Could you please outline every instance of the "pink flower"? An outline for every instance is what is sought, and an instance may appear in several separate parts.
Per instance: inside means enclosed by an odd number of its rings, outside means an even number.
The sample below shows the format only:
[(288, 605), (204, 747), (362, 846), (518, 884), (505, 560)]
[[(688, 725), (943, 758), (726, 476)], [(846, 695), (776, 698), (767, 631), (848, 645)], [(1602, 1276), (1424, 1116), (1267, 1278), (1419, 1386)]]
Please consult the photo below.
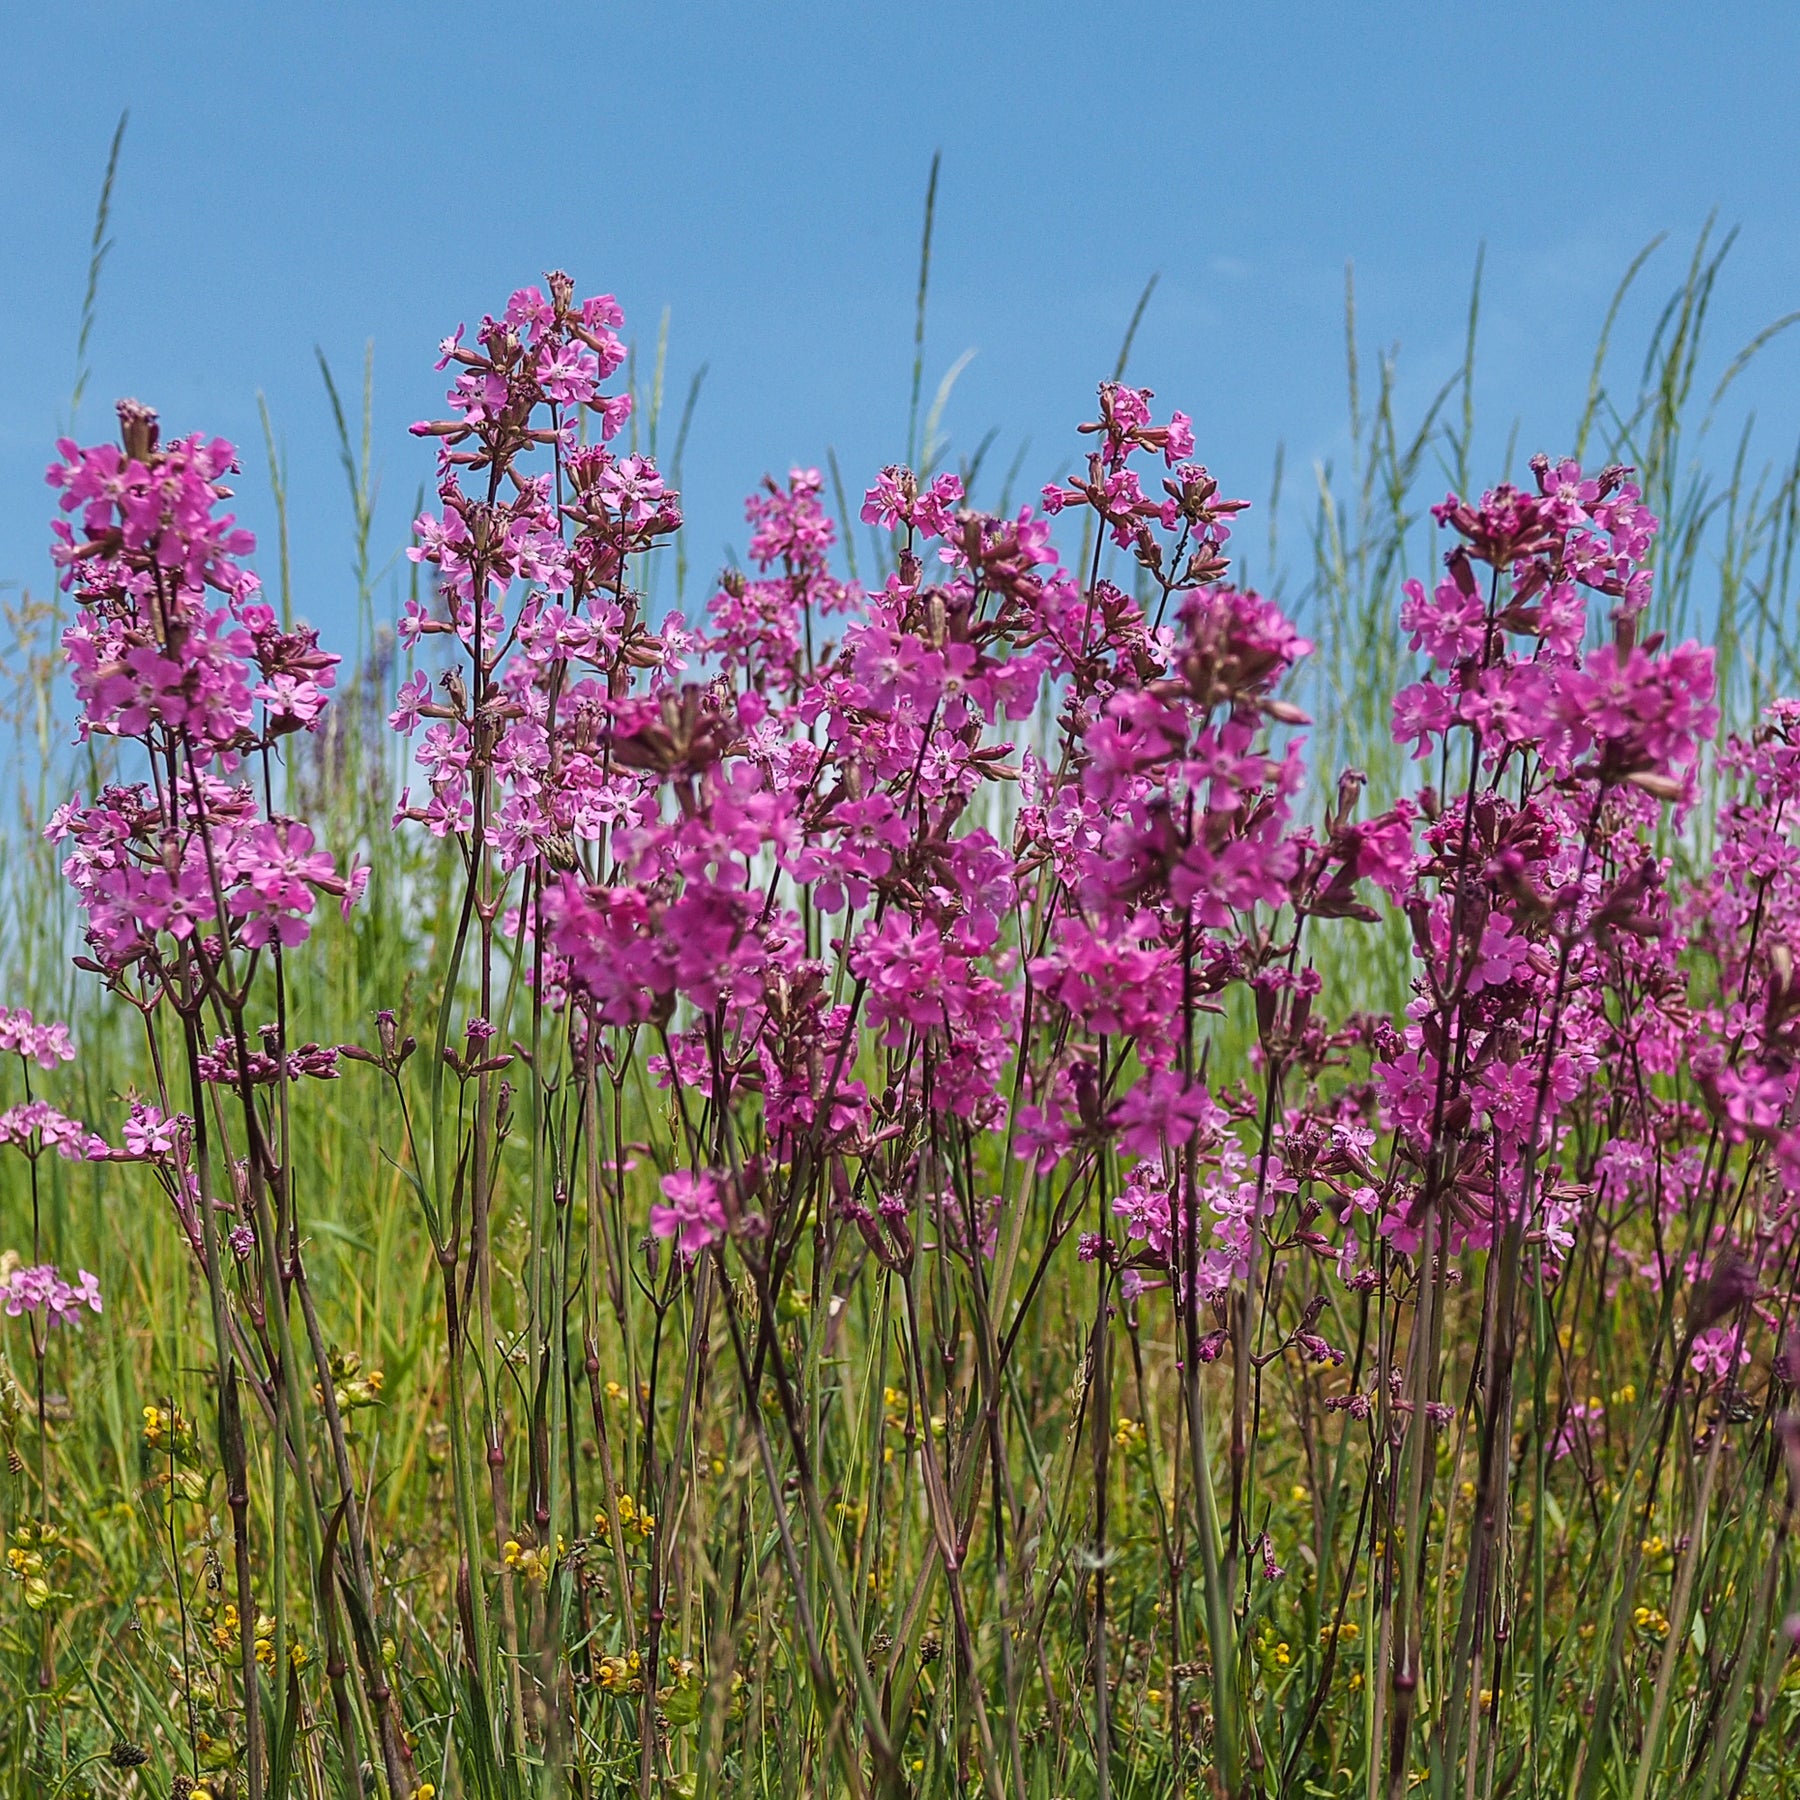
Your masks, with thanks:
[(1751, 1362), (1751, 1353), (1744, 1343), (1742, 1327), (1721, 1325), (1696, 1335), (1690, 1355), (1691, 1366), (1701, 1377), (1720, 1383), (1730, 1375), (1734, 1363), (1740, 1367)]
[(59, 1064), (74, 1061), (75, 1053), (68, 1026), (57, 1021), (37, 1025), (29, 1009), (8, 1010), (0, 1007), (0, 1051), (9, 1050), (47, 1070), (54, 1070)]
[(1522, 935), (1514, 933), (1508, 920), (1495, 914), (1489, 918), (1484, 928), (1480, 947), (1471, 967), (1469, 986), (1471, 992), (1502, 985), (1516, 978), (1528, 965), (1531, 946)]
[(1568, 457), (1553, 465), (1545, 457), (1534, 457), (1532, 464), (1545, 505), (1545, 515), (1561, 526), (1572, 529), (1583, 524), (1601, 497), (1600, 483), (1584, 476), (1578, 463)]
[(538, 383), (547, 398), (560, 404), (569, 405), (585, 402), (595, 394), (600, 377), (598, 361), (592, 353), (576, 343), (565, 343), (558, 345), (546, 345), (539, 355), (536, 367)]
[(1421, 759), (1430, 755), (1434, 747), (1432, 739), (1444, 735), (1456, 721), (1455, 699), (1451, 690), (1439, 683), (1427, 679), (1399, 691), (1392, 700), (1392, 735), (1397, 743), (1415, 743), (1414, 758)]
[(1463, 590), (1453, 579), (1440, 582), (1428, 600), (1421, 583), (1409, 579), (1404, 585), (1405, 600), (1400, 611), (1400, 628), (1410, 633), (1409, 647), (1415, 651), (1424, 649), (1440, 667), (1449, 667), (1480, 652), (1486, 636), (1483, 606), (1477, 594)]
[(1150, 1159), (1161, 1155), (1165, 1143), (1177, 1153), (1201, 1129), (1214, 1130), (1225, 1118), (1204, 1087), (1174, 1070), (1162, 1070), (1136, 1083), (1114, 1110), (1113, 1119), (1125, 1151)]
[(135, 1159), (146, 1160), (170, 1154), (175, 1148), (178, 1121), (167, 1118), (155, 1107), (139, 1103), (132, 1106), (123, 1134), (124, 1147), (128, 1155)]
[(89, 1270), (78, 1270), (77, 1284), (67, 1283), (53, 1264), (15, 1268), (0, 1284), (0, 1298), (8, 1315), (16, 1318), (26, 1313), (40, 1314), (47, 1326), (78, 1326), (83, 1306), (97, 1315), (104, 1310), (98, 1280)]
[(676, 1171), (662, 1178), (660, 1188), (668, 1204), (652, 1205), (650, 1216), (651, 1231), (659, 1238), (676, 1238), (679, 1253), (691, 1258), (719, 1238), (727, 1228), (717, 1180), (711, 1174)]
[(0, 1112), (0, 1144), (12, 1144), (34, 1159), (43, 1150), (54, 1148), (64, 1160), (98, 1160), (106, 1155), (106, 1146), (77, 1119), (69, 1117), (42, 1100), (32, 1100)]
[(419, 725), (421, 709), (431, 702), (431, 685), (423, 670), (418, 670), (413, 673), (397, 692), (395, 710), (388, 715), (388, 724), (396, 733), (409, 734)]

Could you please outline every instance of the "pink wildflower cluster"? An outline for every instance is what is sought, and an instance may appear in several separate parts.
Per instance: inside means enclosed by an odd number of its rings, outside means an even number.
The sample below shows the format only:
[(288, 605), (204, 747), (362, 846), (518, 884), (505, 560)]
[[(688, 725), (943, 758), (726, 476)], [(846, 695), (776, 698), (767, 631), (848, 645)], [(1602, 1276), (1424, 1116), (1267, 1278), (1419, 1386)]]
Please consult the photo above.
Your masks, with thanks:
[[(1662, 798), (1692, 798), (1683, 784), (1702, 742), (1716, 731), (1711, 652), (1689, 643), (1665, 652), (1659, 633), (1639, 644), (1636, 623), (1649, 602), (1653, 572), (1644, 564), (1658, 525), (1623, 467), (1612, 466), (1590, 480), (1573, 464), (1534, 460), (1537, 494), (1502, 486), (1472, 505), (1451, 494), (1432, 514), (1465, 541), (1446, 558), (1446, 574), (1428, 599), (1421, 583), (1408, 582), (1400, 619), (1413, 649), (1427, 652), (1435, 671), (1394, 697), (1394, 736), (1424, 759), (1458, 727), (1471, 732), (1491, 765), (1523, 746), (1555, 776), (1632, 781)], [(1613, 639), (1584, 654), (1590, 594), (1613, 599)], [(1488, 570), (1485, 595), (1475, 566)]]
[(68, 1025), (59, 1021), (38, 1023), (29, 1009), (0, 1007), (0, 1052), (15, 1055), (25, 1076), (26, 1099), (0, 1110), (0, 1143), (20, 1150), (34, 1162), (49, 1150), (68, 1160), (101, 1160), (115, 1155), (102, 1137), (31, 1091), (30, 1067), (53, 1072), (77, 1056)]
[[(404, 792), (395, 817), (418, 820), (439, 836), (468, 832), (495, 843), (508, 870), (549, 856), (566, 867), (576, 842), (595, 843), (632, 810), (637, 783), (616, 773), (609, 750), (612, 711), (636, 670), (679, 671), (690, 635), (677, 619), (653, 635), (625, 578), (628, 563), (680, 527), (679, 501), (648, 458), (616, 455), (606, 446), (629, 414), (629, 398), (600, 391), (625, 358), (614, 328), (624, 321), (611, 295), (577, 301), (569, 278), (553, 273), (546, 286), (516, 292), (500, 319), (485, 318), (472, 348), (458, 334), (444, 342), (440, 363), (460, 370), (448, 397), (453, 417), (413, 427), (439, 441), (438, 510), (417, 520), (412, 558), (436, 571), (435, 605), (409, 602), (400, 633), (410, 647), (436, 635), (454, 638), (469, 664), (444, 671), (435, 686), (421, 669), (403, 686), (389, 723), (408, 735), (425, 725), (416, 758), (428, 786), (428, 800)], [(525, 472), (529, 455), (550, 452), (557, 471)], [(600, 442), (586, 440), (581, 420), (594, 420)]]
[(78, 1270), (76, 1284), (67, 1283), (53, 1264), (15, 1267), (0, 1280), (0, 1300), (8, 1317), (31, 1315), (43, 1326), (79, 1326), (83, 1307), (98, 1315), (104, 1310), (98, 1278), (86, 1269)]
[[(523, 1158), (505, 1148), (529, 1109), (532, 1183), (519, 1350), (541, 1399), (573, 1364), (557, 1282), (604, 1281), (623, 1325), (630, 1276), (663, 1327), (681, 1282), (723, 1279), (729, 1328), (749, 1400), (770, 1367), (791, 1429), (780, 1314), (804, 1249), (828, 1321), (863, 1268), (902, 1278), (915, 1388), (928, 1387), (913, 1274), (936, 1257), (942, 1366), (976, 1344), (970, 1413), (1003, 1433), (1002, 1365), (1053, 1267), (1093, 1284), (1092, 1380), (1103, 1421), (1107, 1332), (1168, 1313), (1202, 1489), (1201, 1370), (1230, 1368), (1236, 1460), (1265, 1371), (1283, 1358), (1320, 1385), (1312, 1420), (1404, 1453), (1416, 1490), (1379, 1471), (1382, 1538), (1417, 1548), (1435, 1435), (1457, 1416), (1434, 1338), (1456, 1287), (1480, 1282), (1478, 1492), (1507, 1492), (1526, 1301), (1646, 1288), (1679, 1324), (1647, 1376), (1731, 1413), (1745, 1384), (1785, 1381), (1800, 1214), (1800, 703), (1777, 702), (1750, 737), (1720, 745), (1711, 652), (1645, 629), (1658, 527), (1628, 469), (1535, 459), (1533, 485), (1443, 501), (1441, 575), (1403, 584), (1395, 626), (1420, 664), (1392, 701), (1392, 738), (1414, 754), (1403, 791), (1375, 792), (1357, 769), (1314, 783), (1299, 704), (1311, 647), (1278, 602), (1232, 581), (1234, 501), (1196, 460), (1192, 421), (1121, 381), (1102, 383), (1079, 466), (1016, 512), (985, 511), (951, 472), (881, 469), (860, 509), (881, 553), (868, 584), (840, 576), (817, 470), (767, 479), (747, 503), (752, 568), (723, 573), (698, 623), (649, 608), (643, 570), (681, 528), (680, 500), (649, 457), (619, 451), (623, 313), (556, 272), (441, 346), (447, 413), (413, 428), (436, 445), (436, 504), (416, 520), (411, 556), (431, 580), (400, 621), (412, 662), (388, 716), (415, 764), (392, 818), (437, 838), (463, 897), (451, 911), (428, 1108), (408, 1101), (415, 1040), (384, 1010), (371, 1048), (300, 1043), (248, 1010), (331, 898), (348, 912), (364, 885), (268, 801), (285, 739), (318, 728), (336, 665), (310, 631), (276, 629), (225, 503), (231, 447), (193, 437), (164, 446), (146, 409), (121, 406), (122, 445), (60, 447), (58, 557), (82, 610), (65, 641), (87, 738), (137, 746), (140, 778), (63, 807), (51, 826), (86, 918), (88, 962), (149, 1019), (166, 1001), (180, 1020), (189, 1094), (133, 1099), (118, 1151), (34, 1096), (0, 1114), (0, 1143), (147, 1164), (210, 1280), (221, 1365), (261, 1330), (268, 1293), (308, 1295), (287, 1155), (286, 1088), (363, 1062), (390, 1079), (443, 1290), (453, 1372), (493, 1351), (493, 1225)], [(1410, 990), (1398, 1009), (1360, 1011), (1345, 975), (1371, 927), (1410, 951)], [(1607, 1410), (1571, 1378), (1541, 1429), (1548, 1459), (1590, 1468)], [(62, 1320), (100, 1297), (42, 1265), (8, 1277), (8, 1310)], [(972, 1439), (925, 1487), (948, 1579), (958, 1573), (948, 1494), (987, 1477)], [(47, 1070), (73, 1055), (65, 1030), (0, 1010), (0, 1046)], [(563, 1477), (542, 1418), (520, 1437), (544, 1544)], [(1470, 1620), (1490, 1618), (1498, 1510), (1484, 1501), (1469, 1531)], [(1235, 1495), (1223, 1553), (1279, 1580), (1275, 1541)], [(497, 1382), (480, 1404), (501, 1543), (509, 1436)], [(1724, 785), (1709, 855), (1692, 874), (1677, 853), (1708, 774)], [(582, 1192), (593, 1268), (548, 1230)], [(403, 1792), (400, 1728), (381, 1714), (391, 1787)], [(599, 1306), (583, 1303), (596, 1409)], [(1056, 543), (1074, 525), (1091, 551), (1071, 569)], [(262, 1334), (264, 1400), (285, 1396)], [(314, 1330), (322, 1406), (334, 1381)]]
[(153, 985), (178, 963), (187, 969), (190, 996), (232, 953), (299, 944), (308, 934), (317, 897), (330, 896), (348, 910), (367, 880), (365, 870), (343, 876), (303, 822), (266, 811), (256, 784), (242, 778), (245, 758), (265, 758), (286, 734), (317, 728), (337, 662), (309, 629), (283, 630), (242, 561), (254, 542), (219, 506), (231, 496), (223, 480), (238, 467), (232, 445), (195, 436), (163, 444), (155, 413), (133, 401), (120, 403), (121, 443), (81, 447), (65, 439), (47, 475), (69, 517), (56, 521), (56, 558), (81, 610), (62, 640), (78, 698), (83, 736), (134, 741), (141, 749), (146, 779), (105, 787), (91, 803), (74, 800), (57, 810), (46, 834), (68, 847), (64, 867), (86, 915), (89, 949), (97, 967), (115, 977), (136, 966)]
[[(279, 1078), (334, 1076), (335, 1052), (313, 1044), (289, 1048), (283, 1022), (249, 1025), (261, 966), (309, 937), (320, 899), (335, 900), (346, 916), (365, 888), (368, 868), (342, 872), (305, 823), (274, 808), (275, 767), (289, 738), (319, 728), (339, 661), (308, 627), (282, 625), (244, 561), (254, 542), (224, 509), (237, 459), (231, 444), (197, 435), (165, 443), (153, 411), (131, 400), (119, 404), (120, 441), (86, 446), (63, 440), (47, 479), (61, 494), (54, 555), (80, 610), (62, 638), (84, 737), (138, 758), (87, 802), (78, 796), (55, 811), (45, 835), (64, 846), (63, 868), (84, 914), (87, 955), (77, 958), (151, 1021), (167, 1005), (189, 1039), (191, 1080), (251, 1094)], [(0, 1137), (30, 1154), (145, 1161), (152, 1167), (198, 1260), (204, 1261), (217, 1176), (205, 1173), (191, 1121), (201, 1104), (198, 1084), (184, 1115), (165, 1091), (134, 1105), (118, 1149), (36, 1097), (0, 1115)], [(234, 1250), (251, 1241), (255, 1191), (278, 1176), (272, 1123), (250, 1113), (230, 1206), (241, 1218), (224, 1228)], [(0, 1016), (0, 1044), (47, 1068), (73, 1055), (65, 1030), (15, 1013)], [(169, 1070), (153, 1056), (160, 1089)]]
[(37, 1064), (42, 1070), (51, 1071), (75, 1059), (74, 1045), (67, 1025), (59, 1022), (37, 1023), (29, 1009), (8, 1009), (0, 1006), (0, 1051), (10, 1052)]
[(766, 477), (763, 489), (746, 502), (746, 517), (752, 528), (749, 551), (758, 573), (749, 577), (734, 569), (725, 572), (707, 610), (712, 629), (704, 645), (727, 673), (741, 672), (744, 685), (792, 694), (801, 676), (806, 636), (816, 619), (848, 611), (861, 602), (859, 587), (834, 577), (828, 564), (837, 531), (820, 501), (822, 480), (818, 469), (791, 469), (785, 487)]
[[(1303, 715), (1279, 689), (1310, 648), (1274, 603), (1226, 584), (1234, 502), (1197, 463), (1186, 417), (1157, 418), (1149, 391), (1105, 383), (1085, 468), (1044, 491), (1047, 515), (1085, 508), (1135, 571), (1133, 590), (1063, 568), (1046, 517), (972, 509), (955, 475), (884, 469), (862, 515), (891, 536), (891, 574), (869, 592), (835, 576), (817, 472), (796, 470), (749, 501), (755, 574), (725, 576), (698, 634), (669, 614), (651, 630), (625, 572), (680, 522), (652, 466), (608, 451), (616, 310), (555, 275), (445, 350), (460, 370), (439, 436), (442, 513), (420, 520), (417, 556), (439, 571), (436, 604), (409, 617), (412, 636), (455, 635), (466, 664), (404, 686), (392, 723), (413, 732), (432, 797), (401, 812), (530, 873), (508, 922), (535, 942), (534, 980), (589, 1057), (629, 1054), (606, 1034), (655, 1031), (657, 1079), (727, 1112), (754, 1107), (755, 1164), (675, 1177), (651, 1223), (689, 1252), (729, 1231), (779, 1229), (772, 1172), (821, 1156), (843, 1163), (838, 1210), (885, 1260), (910, 1255), (921, 1194), (991, 1242), (990, 1205), (928, 1147), (946, 1130), (1003, 1132), (1032, 1180), (1087, 1192), (1114, 1148), (1129, 1160), (1107, 1208), (1124, 1236), (1088, 1247), (1120, 1263), (1128, 1293), (1162, 1283), (1217, 1303), (1261, 1261), (1298, 1253), (1353, 1286), (1374, 1281), (1386, 1245), (1409, 1256), (1481, 1249), (1522, 1230), (1554, 1273), (1606, 1183), (1575, 1147), (1625, 1049), (1672, 1071), (1679, 1050), (1654, 1003), (1621, 1016), (1611, 996), (1650, 977), (1687, 1006), (1666, 867), (1648, 849), (1660, 802), (1691, 803), (1698, 752), (1716, 727), (1709, 653), (1640, 636), (1655, 526), (1626, 470), (1536, 462), (1537, 492), (1507, 488), (1435, 509), (1456, 538), (1434, 590), (1408, 583), (1399, 623), (1432, 668), (1395, 699), (1395, 738), (1438, 760), (1444, 780), (1369, 810), (1350, 771), (1315, 825), (1301, 822)], [(1404, 914), (1420, 975), (1401, 1019), (1332, 1021), (1304, 943), (1331, 921), (1376, 921), (1386, 906)], [(1785, 1096), (1741, 1052), (1695, 1065), (1728, 1129), (1785, 1146)], [(1200, 1022), (1238, 990), (1254, 1018), (1266, 1095), (1200, 1078)], [(1055, 695), (1063, 750), (1051, 761), (1011, 731)], [(1611, 605), (1611, 636), (1589, 645), (1593, 597)], [(601, 448), (575, 433), (581, 412), (599, 417)]]

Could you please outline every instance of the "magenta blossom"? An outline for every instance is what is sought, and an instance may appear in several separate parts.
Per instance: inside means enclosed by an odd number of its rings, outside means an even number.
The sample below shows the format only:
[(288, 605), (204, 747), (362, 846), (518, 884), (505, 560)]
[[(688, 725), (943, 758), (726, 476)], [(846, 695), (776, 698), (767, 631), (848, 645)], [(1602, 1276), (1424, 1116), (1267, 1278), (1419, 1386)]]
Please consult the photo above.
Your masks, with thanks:
[(97, 1315), (103, 1310), (99, 1279), (86, 1269), (78, 1270), (78, 1281), (71, 1286), (51, 1264), (15, 1268), (0, 1283), (0, 1298), (9, 1317), (32, 1313), (51, 1326), (78, 1326), (83, 1305)]
[(718, 1182), (711, 1174), (676, 1171), (662, 1178), (660, 1188), (668, 1203), (651, 1206), (650, 1225), (656, 1237), (676, 1239), (679, 1253), (692, 1258), (723, 1234), (727, 1227)]

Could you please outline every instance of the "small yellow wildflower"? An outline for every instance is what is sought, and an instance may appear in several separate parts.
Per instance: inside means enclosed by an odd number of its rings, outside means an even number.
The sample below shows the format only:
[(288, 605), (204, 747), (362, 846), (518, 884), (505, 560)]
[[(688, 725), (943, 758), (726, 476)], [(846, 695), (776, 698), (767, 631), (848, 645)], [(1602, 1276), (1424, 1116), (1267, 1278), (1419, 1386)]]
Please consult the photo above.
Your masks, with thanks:
[[(628, 1535), (635, 1535), (641, 1540), (647, 1540), (656, 1529), (656, 1516), (642, 1509), (632, 1495), (621, 1489), (616, 1496), (616, 1509), (622, 1531)], [(595, 1524), (599, 1535), (605, 1539), (609, 1534), (610, 1526), (607, 1514), (603, 1511), (595, 1514)]]
[(192, 1451), (194, 1444), (193, 1425), (178, 1408), (169, 1408), (156, 1405), (147, 1405), (142, 1408), (144, 1442), (151, 1450), (185, 1457)]
[(609, 1656), (601, 1658), (597, 1679), (602, 1691), (623, 1696), (641, 1691), (640, 1656), (635, 1650), (622, 1656)]
[(566, 1552), (566, 1543), (559, 1533), (555, 1547), (522, 1545), (517, 1539), (508, 1539), (503, 1546), (503, 1559), (506, 1567), (522, 1575), (529, 1581), (539, 1584), (546, 1582), (557, 1563)]

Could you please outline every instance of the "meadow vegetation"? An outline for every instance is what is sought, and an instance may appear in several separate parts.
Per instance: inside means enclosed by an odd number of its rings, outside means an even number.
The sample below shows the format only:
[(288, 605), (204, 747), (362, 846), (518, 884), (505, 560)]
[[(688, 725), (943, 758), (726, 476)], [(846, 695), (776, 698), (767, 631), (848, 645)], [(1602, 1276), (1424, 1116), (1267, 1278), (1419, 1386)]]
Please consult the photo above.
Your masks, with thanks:
[(1025, 506), (977, 457), (951, 468), (915, 376), (909, 456), (859, 482), (797, 468), (749, 498), (749, 564), (704, 582), (680, 550), (681, 414), (666, 475), (655, 458), (662, 380), (639, 380), (619, 303), (552, 272), (440, 346), (446, 408), (414, 429), (436, 467), (396, 576), (384, 575), (371, 427), (325, 370), (352, 510), (358, 642), (324, 647), (231, 515), (238, 451), (129, 401), (110, 432), (54, 449), (56, 589), (9, 607), (13, 802), (0, 895), (0, 1515), (0, 1782), (18, 1795), (709, 1796), (1766, 1796), (1800, 1792), (1796, 1258), (1800, 1213), (1800, 647), (1793, 587), (1800, 477), (1712, 424), (1771, 333), (1717, 368), (1704, 327), (1729, 244), (1705, 236), (1624, 380), (1620, 290), (1566, 442), (1479, 468), (1469, 352), (1421, 420), (1398, 418), (1394, 362), (1350, 355), (1351, 463), (1321, 470), (1304, 568), (1204, 464), (1187, 416), (1113, 372), (1053, 482)]

